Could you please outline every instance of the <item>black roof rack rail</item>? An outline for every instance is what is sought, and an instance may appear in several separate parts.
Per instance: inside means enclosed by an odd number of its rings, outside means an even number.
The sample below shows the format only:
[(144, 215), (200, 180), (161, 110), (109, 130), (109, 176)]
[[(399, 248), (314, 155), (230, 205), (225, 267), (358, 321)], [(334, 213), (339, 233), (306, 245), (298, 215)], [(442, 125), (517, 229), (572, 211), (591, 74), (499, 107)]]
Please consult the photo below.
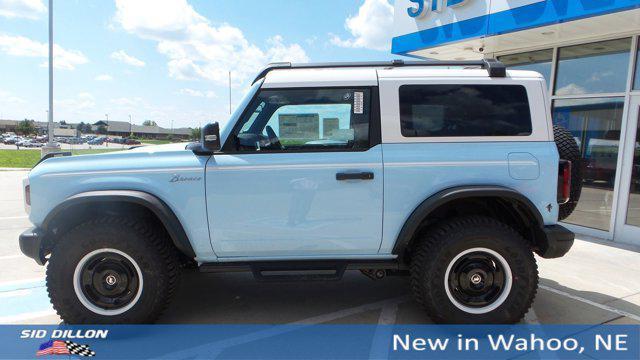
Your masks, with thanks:
[(430, 60), (418, 61), (407, 61), (396, 59), (397, 60), (378, 62), (357, 62), (313, 63), (307, 63), (293, 64), (289, 62), (280, 62), (268, 64), (257, 76), (252, 83), (253, 84), (267, 75), (270, 71), (278, 69), (308, 69), (331, 68), (346, 68), (369, 67), (410, 67), (414, 66), (418, 67), (423, 66), (478, 66), (488, 71), (490, 77), (506, 77), (506, 66), (501, 62), (494, 59), (471, 60), (453, 61)]

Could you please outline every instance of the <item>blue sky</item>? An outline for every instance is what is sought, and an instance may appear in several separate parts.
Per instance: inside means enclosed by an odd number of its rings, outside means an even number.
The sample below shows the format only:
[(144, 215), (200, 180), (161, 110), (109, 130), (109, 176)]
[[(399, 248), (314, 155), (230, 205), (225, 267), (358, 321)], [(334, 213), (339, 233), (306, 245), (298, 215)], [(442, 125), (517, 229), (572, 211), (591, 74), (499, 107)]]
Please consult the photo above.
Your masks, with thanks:
[[(167, 127), (198, 126), (212, 120), (225, 121), (228, 113), (227, 71), (232, 71), (232, 101), (235, 106), (246, 90), (251, 76), (269, 61), (346, 61), (391, 59), (390, 48), (392, 8), (388, 0), (332, 0), (312, 1), (282, 0), (239, 1), (171, 0), (54, 0), (55, 49), (55, 120), (95, 122), (109, 114), (109, 119), (127, 121), (130, 113), (135, 124), (150, 118)], [(47, 2), (43, 0), (0, 0), (0, 118), (45, 120), (47, 105), (47, 70), (46, 66), (47, 22)]]

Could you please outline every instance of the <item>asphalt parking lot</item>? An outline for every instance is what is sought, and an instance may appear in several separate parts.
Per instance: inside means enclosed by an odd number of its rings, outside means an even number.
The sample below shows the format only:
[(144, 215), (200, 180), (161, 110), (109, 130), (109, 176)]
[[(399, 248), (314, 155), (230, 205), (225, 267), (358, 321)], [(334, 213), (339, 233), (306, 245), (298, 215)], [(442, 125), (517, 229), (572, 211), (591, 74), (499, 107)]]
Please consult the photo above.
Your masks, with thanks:
[[(250, 274), (203, 274), (192, 271), (184, 273), (176, 299), (160, 321), (164, 323), (267, 324), (302, 323), (384, 324), (403, 323), (428, 323), (429, 321), (417, 304), (413, 302), (408, 291), (408, 279), (401, 277), (389, 277), (375, 282), (356, 272), (348, 272), (341, 281), (319, 282), (255, 282)], [(568, 255), (560, 259), (538, 259), (541, 285), (531, 311), (525, 316), (525, 322), (533, 324), (640, 324), (640, 249), (623, 246), (613, 246), (607, 242), (580, 237)], [(22, 201), (21, 179), (27, 175), (26, 171), (0, 171), (0, 304), (0, 324), (14, 323), (29, 324), (56, 324), (61, 322), (50, 305), (44, 285), (44, 269), (20, 253), (17, 240), (20, 233), (30, 226)]]

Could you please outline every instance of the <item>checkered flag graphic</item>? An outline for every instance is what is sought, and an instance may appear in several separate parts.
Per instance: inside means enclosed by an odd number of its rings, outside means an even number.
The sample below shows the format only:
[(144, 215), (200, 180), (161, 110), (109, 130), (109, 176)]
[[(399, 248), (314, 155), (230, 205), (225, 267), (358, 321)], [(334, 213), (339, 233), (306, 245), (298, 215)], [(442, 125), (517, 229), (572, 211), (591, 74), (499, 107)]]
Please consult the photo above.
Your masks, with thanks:
[(96, 353), (90, 349), (91, 348), (87, 345), (78, 344), (74, 342), (70, 341), (65, 341), (66, 346), (69, 351), (70, 354), (89, 357), (92, 357), (96, 355)]

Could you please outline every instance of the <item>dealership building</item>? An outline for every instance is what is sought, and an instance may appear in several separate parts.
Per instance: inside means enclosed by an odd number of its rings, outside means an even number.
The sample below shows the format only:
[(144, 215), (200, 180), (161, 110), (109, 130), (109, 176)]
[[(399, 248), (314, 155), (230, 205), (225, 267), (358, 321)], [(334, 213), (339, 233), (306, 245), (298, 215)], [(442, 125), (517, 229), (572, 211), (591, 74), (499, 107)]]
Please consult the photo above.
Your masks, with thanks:
[(582, 196), (576, 210), (565, 222), (576, 232), (625, 243), (640, 244), (640, 55), (639, 51), (640, 19), (640, 0), (396, 0), (392, 53), (428, 59), (467, 60), (496, 57), (512, 69), (533, 70), (543, 74), (547, 82), (554, 122), (569, 129), (579, 144), (584, 158), (584, 183)]

